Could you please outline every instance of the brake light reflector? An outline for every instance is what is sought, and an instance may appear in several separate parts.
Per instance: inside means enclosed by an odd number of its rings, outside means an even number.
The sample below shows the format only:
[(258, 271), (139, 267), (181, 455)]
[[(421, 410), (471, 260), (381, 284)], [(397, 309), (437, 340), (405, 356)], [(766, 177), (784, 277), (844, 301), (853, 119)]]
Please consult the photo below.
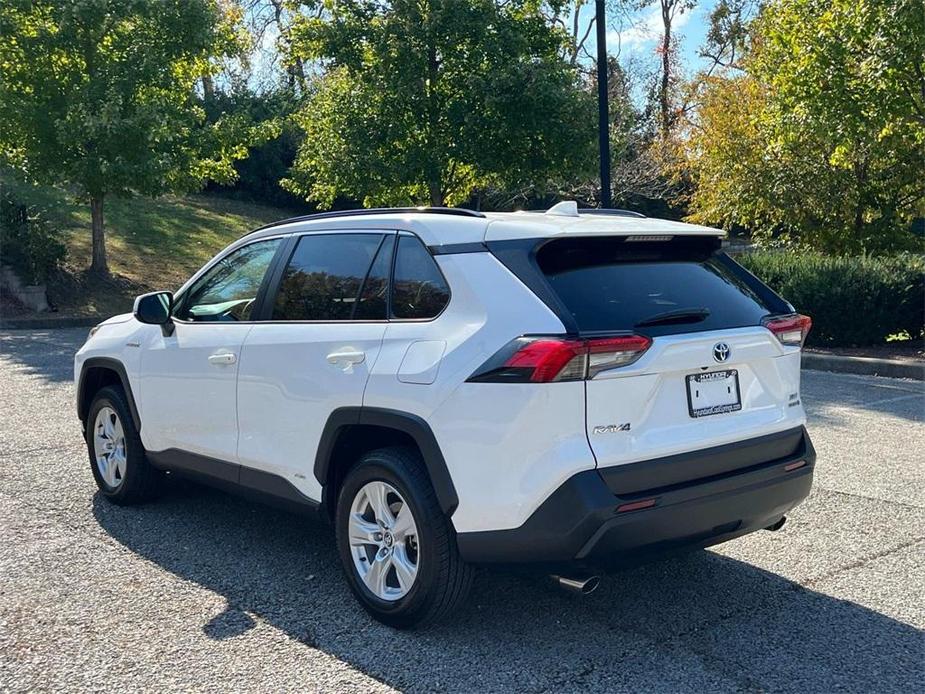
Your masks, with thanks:
[(585, 380), (601, 371), (627, 365), (637, 360), (651, 345), (651, 338), (639, 335), (626, 335), (601, 338), (583, 339), (555, 336), (533, 337), (526, 336), (515, 339), (482, 365), (468, 380), (478, 382), (503, 382), (512, 383), (531, 382), (540, 383)]
[(803, 346), (812, 325), (811, 317), (799, 314), (786, 316), (767, 317), (761, 323), (775, 335), (782, 344), (790, 346)]

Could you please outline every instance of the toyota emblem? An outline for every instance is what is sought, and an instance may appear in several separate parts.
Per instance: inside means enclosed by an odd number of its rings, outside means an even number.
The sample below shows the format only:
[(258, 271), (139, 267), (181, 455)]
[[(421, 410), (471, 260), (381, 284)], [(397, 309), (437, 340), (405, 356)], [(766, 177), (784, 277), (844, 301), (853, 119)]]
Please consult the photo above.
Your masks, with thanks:
[(726, 343), (720, 342), (713, 346), (713, 356), (716, 362), (722, 363), (728, 360), (730, 353), (730, 348)]

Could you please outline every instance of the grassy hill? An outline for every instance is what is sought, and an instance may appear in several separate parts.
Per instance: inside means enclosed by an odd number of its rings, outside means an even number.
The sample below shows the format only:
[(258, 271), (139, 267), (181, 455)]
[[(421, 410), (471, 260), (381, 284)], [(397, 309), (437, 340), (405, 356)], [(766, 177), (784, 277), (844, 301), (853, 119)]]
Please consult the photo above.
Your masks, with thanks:
[[(166, 196), (155, 200), (141, 197), (106, 199), (104, 211), (106, 240), (112, 279), (104, 280), (87, 274), (91, 247), (89, 206), (78, 204), (62, 190), (51, 188), (37, 188), (5, 180), (0, 183), (13, 191), (19, 199), (47, 210), (47, 218), (62, 231), (68, 250), (68, 255), (61, 272), (48, 283), (48, 295), (61, 317), (88, 316), (107, 316), (131, 310), (133, 299), (138, 294), (159, 289), (175, 290), (196, 270), (226, 245), (248, 231), (269, 222), (294, 215), (299, 212), (208, 195)], [(10, 314), (10, 308), (5, 304), (3, 314)]]

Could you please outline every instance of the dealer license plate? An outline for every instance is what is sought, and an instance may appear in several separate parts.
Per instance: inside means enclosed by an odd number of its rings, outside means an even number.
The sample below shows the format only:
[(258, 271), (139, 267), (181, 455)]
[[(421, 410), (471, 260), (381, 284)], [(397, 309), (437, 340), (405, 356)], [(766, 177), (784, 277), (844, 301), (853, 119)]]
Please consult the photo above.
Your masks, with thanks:
[(689, 415), (695, 418), (732, 412), (741, 410), (741, 402), (739, 389), (738, 374), (736, 370), (726, 370), (691, 374), (686, 377), (688, 396)]

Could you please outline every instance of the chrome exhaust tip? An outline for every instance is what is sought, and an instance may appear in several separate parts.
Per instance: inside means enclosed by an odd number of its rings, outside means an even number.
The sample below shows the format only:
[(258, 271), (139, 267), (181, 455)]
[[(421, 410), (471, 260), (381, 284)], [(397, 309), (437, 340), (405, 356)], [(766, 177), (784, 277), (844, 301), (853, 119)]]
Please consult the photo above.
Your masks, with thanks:
[(581, 576), (575, 577), (552, 575), (551, 578), (556, 585), (567, 591), (582, 595), (587, 595), (596, 590), (600, 583), (600, 576), (593, 575), (591, 576)]
[(782, 516), (779, 520), (763, 529), (770, 531), (775, 532), (781, 529), (785, 524), (787, 519), (786, 516)]

